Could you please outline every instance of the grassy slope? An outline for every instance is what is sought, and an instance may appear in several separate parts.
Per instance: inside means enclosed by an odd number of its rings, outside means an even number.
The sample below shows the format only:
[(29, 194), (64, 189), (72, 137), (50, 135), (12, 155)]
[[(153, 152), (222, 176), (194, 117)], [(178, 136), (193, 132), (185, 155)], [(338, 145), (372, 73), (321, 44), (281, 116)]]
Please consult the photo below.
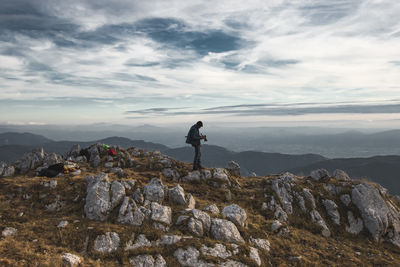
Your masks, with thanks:
[[(10, 226), (19, 229), (15, 236), (0, 239), (0, 266), (58, 266), (62, 264), (60, 255), (66, 251), (82, 256), (85, 266), (117, 266), (128, 264), (130, 256), (145, 253), (154, 254), (161, 253), (170, 266), (180, 266), (172, 255), (178, 245), (162, 247), (143, 248), (128, 252), (122, 250), (132, 233), (144, 233), (149, 240), (155, 240), (166, 233), (155, 230), (151, 225), (146, 223), (140, 228), (116, 223), (118, 208), (114, 209), (107, 222), (97, 222), (86, 219), (83, 215), (87, 185), (84, 179), (88, 173), (96, 174), (102, 170), (93, 171), (87, 165), (83, 164), (89, 170), (76, 177), (56, 178), (59, 185), (54, 189), (42, 186), (41, 182), (53, 180), (49, 178), (20, 176), (0, 179), (0, 230)], [(245, 241), (251, 236), (259, 238), (267, 238), (271, 243), (271, 253), (259, 252), (265, 266), (286, 266), (299, 264), (288, 260), (290, 256), (302, 256), (302, 265), (313, 266), (335, 266), (400, 265), (400, 249), (388, 244), (375, 244), (365, 234), (355, 237), (338, 228), (332, 229), (333, 237), (325, 238), (318, 233), (319, 231), (304, 214), (294, 214), (289, 227), (291, 233), (285, 237), (271, 232), (272, 216), (260, 210), (262, 203), (266, 179), (260, 177), (240, 178), (241, 188), (231, 188), (232, 200), (228, 202), (227, 189), (213, 187), (204, 183), (196, 184), (180, 183), (187, 193), (192, 193), (196, 200), (196, 209), (215, 202), (220, 209), (229, 203), (236, 203), (245, 208), (249, 218), (248, 228), (239, 229)], [(121, 239), (120, 250), (116, 253), (104, 256), (93, 252), (93, 242), (97, 235), (102, 234), (108, 231), (116, 231)], [(136, 187), (145, 185), (151, 178), (160, 176), (159, 170), (147, 170), (148, 160), (143, 158), (136, 160), (142, 164), (141, 169), (124, 169), (129, 177), (123, 179), (135, 179), (137, 183)], [(207, 237), (199, 239), (196, 238), (179, 243), (179, 247), (186, 247), (190, 245), (200, 248), (201, 244), (211, 245), (220, 242)], [(58, 212), (45, 212), (45, 205), (54, 202), (56, 194), (61, 195), (61, 200), (66, 202), (66, 206)], [(252, 266), (252, 262), (245, 255), (248, 248), (241, 245), (242, 256), (231, 257)], [(188, 235), (187, 231), (181, 227), (173, 226), (168, 234)], [(57, 226), (61, 220), (66, 220), (70, 223), (65, 229), (58, 229)], [(180, 214), (181, 207), (173, 207), (173, 222)], [(178, 163), (181, 173), (187, 172), (189, 165)], [(164, 184), (171, 188), (177, 183), (163, 179)], [(89, 238), (89, 245), (85, 253), (85, 238)], [(110, 180), (120, 180), (113, 174), (109, 174)], [(32, 198), (25, 200), (23, 194), (32, 194)], [(43, 200), (38, 197), (44, 193), (49, 194)], [(73, 199), (79, 194), (79, 200), (75, 203)], [(207, 261), (216, 260), (206, 256)], [(133, 194), (133, 188), (127, 195)], [(355, 252), (361, 252), (360, 257)], [(74, 219), (80, 222), (73, 223)]]

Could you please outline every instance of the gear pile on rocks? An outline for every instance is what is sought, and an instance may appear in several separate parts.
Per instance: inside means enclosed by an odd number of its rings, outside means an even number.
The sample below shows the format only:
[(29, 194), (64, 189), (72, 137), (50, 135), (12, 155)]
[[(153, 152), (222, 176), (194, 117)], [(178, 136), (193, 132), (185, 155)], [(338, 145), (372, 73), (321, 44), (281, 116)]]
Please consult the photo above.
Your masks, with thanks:
[[(84, 249), (79, 251), (66, 251), (59, 257), (69, 266), (80, 265), (84, 257), (112, 257), (122, 253), (128, 260), (120, 264), (138, 266), (270, 266), (274, 245), (270, 238), (286, 238), (299, 226), (299, 218), (308, 223), (306, 229), (316, 233), (324, 238), (334, 238), (340, 235), (352, 235), (390, 244), (396, 249), (400, 248), (400, 216), (398, 203), (379, 185), (365, 181), (353, 180), (343, 171), (337, 170), (331, 175), (324, 169), (312, 171), (309, 176), (297, 176), (290, 173), (263, 177), (240, 177), (240, 165), (231, 162), (228, 169), (219, 168), (190, 171), (190, 165), (175, 160), (157, 151), (145, 151), (138, 148), (125, 149), (114, 146), (115, 155), (110, 156), (101, 144), (95, 144), (82, 151), (79, 146), (72, 147), (66, 158), (79, 166), (82, 171), (76, 179), (80, 179), (85, 187), (85, 195), (74, 197), (73, 202), (81, 206), (85, 222), (104, 223), (124, 230), (98, 231), (83, 238)], [(0, 162), (0, 175), (7, 177), (35, 172), (49, 165), (65, 161), (61, 156), (54, 154), (47, 155), (40, 149), (27, 154), (23, 159), (9, 166)], [(54, 202), (46, 204), (45, 210), (52, 213), (63, 212), (69, 201), (57, 194)], [(254, 194), (241, 195), (244, 185), (252, 179), (259, 184), (251, 189)], [(20, 232), (10, 226), (2, 231), (3, 238), (12, 238)], [(40, 185), (54, 191), (60, 189), (55, 179)], [(59, 231), (70, 228), (67, 220), (60, 218)], [(292, 255), (287, 261), (303, 261), (302, 255)], [(264, 222), (258, 229), (256, 223), (261, 217)], [(30, 199), (30, 195), (25, 193), (24, 198)]]

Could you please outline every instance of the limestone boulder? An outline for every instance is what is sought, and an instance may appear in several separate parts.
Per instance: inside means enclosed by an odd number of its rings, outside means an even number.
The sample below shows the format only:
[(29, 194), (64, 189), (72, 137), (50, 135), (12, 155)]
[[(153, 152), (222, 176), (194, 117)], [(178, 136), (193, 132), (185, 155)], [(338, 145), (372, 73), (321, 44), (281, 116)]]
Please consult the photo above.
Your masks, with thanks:
[(236, 204), (232, 204), (232, 205), (227, 206), (223, 209), (222, 214), (236, 225), (239, 227), (243, 227), (246, 226), (247, 222), (247, 215), (245, 210)]
[(333, 222), (337, 225), (340, 225), (340, 215), (338, 211), (338, 207), (334, 201), (325, 199), (326, 200), (322, 200), (323, 205), (324, 205), (328, 215)]
[(322, 217), (317, 210), (312, 210), (310, 213), (311, 217), (313, 222), (320, 226), (322, 231), (321, 232), (323, 236), (328, 237), (332, 234), (331, 233), (325, 222)]
[(94, 178), (91, 176), (86, 179), (89, 183), (87, 189), (86, 204), (85, 202), (84, 211), (87, 218), (98, 221), (102, 221), (106, 220), (112, 208), (109, 191), (110, 191), (110, 183), (108, 179), (107, 174), (101, 173)]
[(66, 266), (74, 267), (75, 266), (79, 266), (81, 263), (81, 258), (79, 256), (69, 253), (65, 253), (61, 256), (63, 261)]
[(347, 215), (349, 224), (350, 225), (345, 227), (346, 231), (352, 234), (358, 235), (356, 234), (358, 234), (362, 231), (364, 226), (361, 218), (355, 218), (352, 212), (348, 210)]
[(178, 261), (181, 265), (181, 266), (196, 267), (204, 267), (213, 266), (209, 264), (208, 264), (203, 261), (199, 259), (200, 253), (197, 249), (190, 245), (187, 249), (179, 248), (174, 252), (174, 255)]
[(324, 180), (329, 179), (329, 172), (325, 169), (316, 169), (318, 170), (314, 170), (310, 173), (310, 177), (316, 181)]
[(151, 205), (152, 212), (151, 219), (154, 221), (164, 223), (168, 225), (170, 225), (172, 221), (172, 211), (170, 207), (161, 205), (156, 202), (152, 202)]
[(215, 246), (213, 247), (208, 247), (204, 245), (203, 244), (200, 250), (203, 255), (215, 257), (219, 258), (226, 259), (232, 256), (232, 252), (227, 249), (224, 245), (220, 244), (215, 244)]
[(179, 181), (180, 177), (180, 175), (177, 170), (170, 168), (165, 168), (167, 169), (163, 169), (162, 173), (164, 177), (172, 180), (173, 181)]
[(154, 178), (143, 188), (144, 194), (145, 199), (150, 201), (151, 202), (155, 202), (162, 203), (164, 199), (164, 188), (161, 179), (157, 178)]
[(228, 168), (227, 169), (232, 175), (237, 176), (241, 176), (240, 169), (240, 165), (234, 161), (230, 161), (228, 164)]
[(97, 236), (94, 242), (94, 251), (98, 253), (102, 253), (103, 254), (116, 252), (118, 250), (120, 242), (120, 239), (117, 233), (113, 232), (108, 232), (103, 235), (101, 235)]
[(219, 214), (220, 212), (220, 211), (216, 204), (213, 204), (209, 205), (203, 208), (203, 211), (207, 211), (215, 215)]
[(245, 243), (245, 242), (237, 228), (233, 223), (227, 220), (215, 218), (211, 220), (211, 236), (216, 239), (224, 242), (237, 243)]
[(364, 182), (357, 185), (352, 189), (352, 201), (359, 209), (365, 226), (375, 241), (384, 240), (392, 243), (399, 247), (400, 247), (400, 213), (389, 203), (385, 202), (377, 188), (368, 183)]
[(170, 188), (168, 192), (169, 202), (170, 200), (173, 204), (180, 205), (186, 205), (185, 193), (183, 188), (178, 184), (177, 186), (171, 189)]
[(333, 173), (333, 177), (338, 180), (346, 181), (350, 181), (351, 180), (349, 176), (345, 171), (339, 169), (335, 169)]

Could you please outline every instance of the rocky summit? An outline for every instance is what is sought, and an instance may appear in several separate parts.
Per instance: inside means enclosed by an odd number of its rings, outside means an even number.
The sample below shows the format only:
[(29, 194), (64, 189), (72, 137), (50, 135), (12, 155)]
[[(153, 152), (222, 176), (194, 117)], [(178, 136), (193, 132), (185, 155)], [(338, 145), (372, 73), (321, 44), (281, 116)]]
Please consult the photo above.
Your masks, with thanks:
[(32, 151), (13, 164), (0, 163), (0, 266), (11, 266), (217, 266), (400, 266), (400, 197), (390, 196), (384, 187), (368, 181), (351, 179), (344, 171), (336, 170), (332, 175), (324, 169), (315, 170), (307, 176), (296, 176), (288, 172), (262, 177), (241, 177), (239, 164), (231, 162), (228, 168), (208, 168), (192, 172), (192, 166), (169, 157), (157, 151), (147, 151), (134, 147), (127, 149), (115, 146), (110, 148), (103, 144), (95, 144), (83, 149), (75, 145), (66, 156), (45, 153), (43, 149)]

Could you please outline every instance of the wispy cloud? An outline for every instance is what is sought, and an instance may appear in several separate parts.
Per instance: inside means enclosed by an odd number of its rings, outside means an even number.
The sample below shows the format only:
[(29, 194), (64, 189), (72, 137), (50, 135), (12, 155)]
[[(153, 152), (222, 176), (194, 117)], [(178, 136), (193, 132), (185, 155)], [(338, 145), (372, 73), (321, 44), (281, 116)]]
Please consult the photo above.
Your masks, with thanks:
[[(149, 116), (154, 113), (189, 116), (195, 112), (234, 116), (268, 114), (309, 114), (329, 112), (383, 113), (396, 110), (396, 106), (378, 105), (325, 107), (322, 103), (335, 99), (337, 103), (358, 101), (363, 104), (372, 101), (382, 102), (397, 97), (400, 80), (398, 59), (400, 2), (388, 0), (376, 1), (359, 0), (255, 1), (220, 1), (210, 4), (203, 1), (153, 1), (100, 0), (96, 1), (2, 0), (0, 4), (0, 100), (28, 100), (35, 102), (52, 95), (84, 99), (93, 98), (110, 99), (121, 98), (131, 100), (118, 104), (111, 117), (123, 123), (127, 112), (136, 110), (138, 114)], [(100, 108), (90, 115), (95, 121), (105, 117)], [(307, 102), (318, 103), (310, 109), (294, 105)], [(61, 105), (66, 114), (72, 103), (68, 101)], [(9, 104), (10, 116), (20, 111)], [(149, 107), (164, 108), (169, 110), (149, 110)], [(279, 103), (289, 103), (284, 109)], [(257, 103), (271, 103), (266, 106)], [(239, 107), (243, 103), (250, 105)], [(33, 121), (37, 118), (25, 118)]]

